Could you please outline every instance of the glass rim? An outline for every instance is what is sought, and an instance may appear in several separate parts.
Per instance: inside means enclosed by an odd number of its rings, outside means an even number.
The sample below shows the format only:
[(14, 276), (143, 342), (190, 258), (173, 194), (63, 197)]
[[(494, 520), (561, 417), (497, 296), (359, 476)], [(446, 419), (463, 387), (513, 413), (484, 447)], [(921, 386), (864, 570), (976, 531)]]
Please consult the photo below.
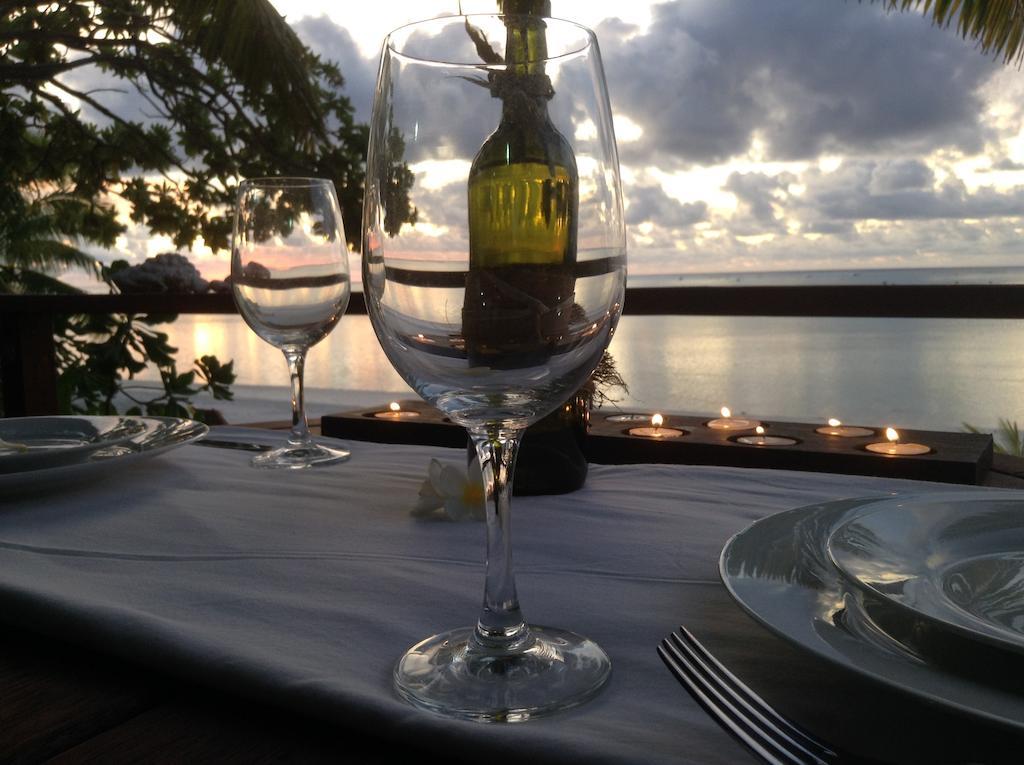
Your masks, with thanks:
[[(391, 31), (384, 40), (383, 51), (406, 60), (429, 65), (464, 67), (497, 71), (505, 71), (506, 63), (490, 64), (479, 60), (471, 61), (450, 60), (439, 58), (429, 58), (408, 53), (395, 46), (395, 35), (404, 32), (411, 35), (413, 28), (437, 24), (444, 24), (459, 20), (466, 21), (472, 19), (502, 19), (512, 14), (456, 14), (448, 16), (442, 16), (411, 22), (400, 26)], [(596, 46), (596, 34), (589, 28), (577, 22), (557, 17), (534, 16), (546, 22), (555, 22), (561, 26), (574, 28), (582, 32), (583, 40), (579, 45), (557, 54), (531, 60), (523, 63), (535, 63), (552, 62), (576, 56)]]
[(239, 189), (243, 186), (261, 186), (275, 188), (310, 188), (329, 184), (333, 186), (333, 180), (325, 178), (293, 176), (269, 176), (263, 177), (244, 178), (239, 184)]

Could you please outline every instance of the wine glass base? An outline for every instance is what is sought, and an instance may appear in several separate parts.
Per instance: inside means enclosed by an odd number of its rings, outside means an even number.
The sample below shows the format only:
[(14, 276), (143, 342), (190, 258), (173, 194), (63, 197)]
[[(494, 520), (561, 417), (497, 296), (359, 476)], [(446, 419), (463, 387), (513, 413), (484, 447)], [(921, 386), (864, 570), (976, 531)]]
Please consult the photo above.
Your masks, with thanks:
[(530, 625), (531, 638), (525, 647), (512, 653), (468, 646), (475, 628), (463, 628), (433, 636), (414, 646), (401, 657), (393, 672), (396, 692), (414, 706), (448, 717), (484, 722), (521, 722), (579, 705), (598, 693), (610, 677), (611, 663), (604, 651), (592, 640), (567, 631)]
[(303, 469), (334, 464), (347, 460), (350, 456), (350, 452), (344, 449), (328, 447), (311, 442), (303, 445), (290, 445), (257, 455), (250, 461), (253, 467), (264, 469)]

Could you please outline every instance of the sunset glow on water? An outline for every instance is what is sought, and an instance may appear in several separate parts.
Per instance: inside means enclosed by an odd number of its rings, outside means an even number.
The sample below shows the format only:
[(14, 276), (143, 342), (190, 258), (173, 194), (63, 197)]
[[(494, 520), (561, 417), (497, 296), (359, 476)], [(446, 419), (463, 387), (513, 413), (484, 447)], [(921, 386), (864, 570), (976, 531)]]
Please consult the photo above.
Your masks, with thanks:
[[(621, 321), (610, 349), (631, 392), (618, 404), (624, 408), (713, 415), (727, 400), (735, 416), (822, 422), (837, 414), (844, 423), (872, 425), (893, 422), (907, 428), (962, 430), (962, 422), (992, 428), (999, 418), (1013, 417), (1024, 379), (1024, 329), (1019, 322), (997, 320), (865, 319), (726, 317), (625, 317)], [(381, 401), (416, 397), (387, 362), (366, 316), (345, 316), (331, 334), (311, 350), (306, 367), (306, 385), (311, 389), (389, 392)], [(171, 343), (179, 348), (179, 364), (204, 353), (217, 355), (223, 362), (234, 358), (240, 404), (244, 404), (244, 386), (279, 386), (283, 409), (287, 398), (287, 377), (282, 354), (252, 333), (236, 315), (182, 316), (169, 329)], [(155, 371), (142, 378), (155, 379)]]

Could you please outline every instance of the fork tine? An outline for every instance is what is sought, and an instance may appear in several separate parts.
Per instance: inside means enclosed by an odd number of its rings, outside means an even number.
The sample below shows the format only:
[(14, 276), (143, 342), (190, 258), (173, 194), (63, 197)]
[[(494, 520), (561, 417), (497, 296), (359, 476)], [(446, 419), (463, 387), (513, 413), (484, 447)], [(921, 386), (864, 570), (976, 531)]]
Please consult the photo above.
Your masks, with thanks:
[(711, 717), (768, 765), (794, 765), (800, 762), (787, 753), (780, 750), (775, 743), (760, 733), (757, 728), (751, 726), (722, 704), (714, 691), (689, 669), (681, 656), (672, 647), (668, 640), (663, 640), (657, 651), (665, 664), (696, 701)]
[(712, 682), (716, 682), (720, 688), (745, 709), (776, 729), (778, 733), (811, 756), (827, 761), (837, 757), (837, 753), (819, 740), (778, 713), (715, 658), (686, 628), (681, 626), (679, 630), (683, 640), (673, 633), (670, 637), (672, 641), (691, 656), (703, 670), (704, 675)]

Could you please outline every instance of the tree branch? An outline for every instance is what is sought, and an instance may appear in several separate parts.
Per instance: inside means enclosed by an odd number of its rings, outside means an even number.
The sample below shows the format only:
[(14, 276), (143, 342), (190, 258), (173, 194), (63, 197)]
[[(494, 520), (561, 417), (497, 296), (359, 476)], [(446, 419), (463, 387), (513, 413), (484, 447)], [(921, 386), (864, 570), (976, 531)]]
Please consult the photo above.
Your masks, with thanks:
[(0, 64), (0, 81), (19, 83), (36, 82), (42, 80), (50, 80), (58, 75), (84, 66), (91, 65), (103, 60), (102, 56), (93, 56), (85, 58), (55, 63), (38, 64), (6, 63)]
[(62, 82), (54, 80), (53, 83), (56, 87), (88, 104), (105, 116), (116, 123), (132, 130), (144, 141), (167, 160), (168, 165), (175, 167), (187, 175), (193, 174), (186, 168), (165, 148), (154, 142), (136, 125), (123, 119), (86, 93), (73, 88)]

